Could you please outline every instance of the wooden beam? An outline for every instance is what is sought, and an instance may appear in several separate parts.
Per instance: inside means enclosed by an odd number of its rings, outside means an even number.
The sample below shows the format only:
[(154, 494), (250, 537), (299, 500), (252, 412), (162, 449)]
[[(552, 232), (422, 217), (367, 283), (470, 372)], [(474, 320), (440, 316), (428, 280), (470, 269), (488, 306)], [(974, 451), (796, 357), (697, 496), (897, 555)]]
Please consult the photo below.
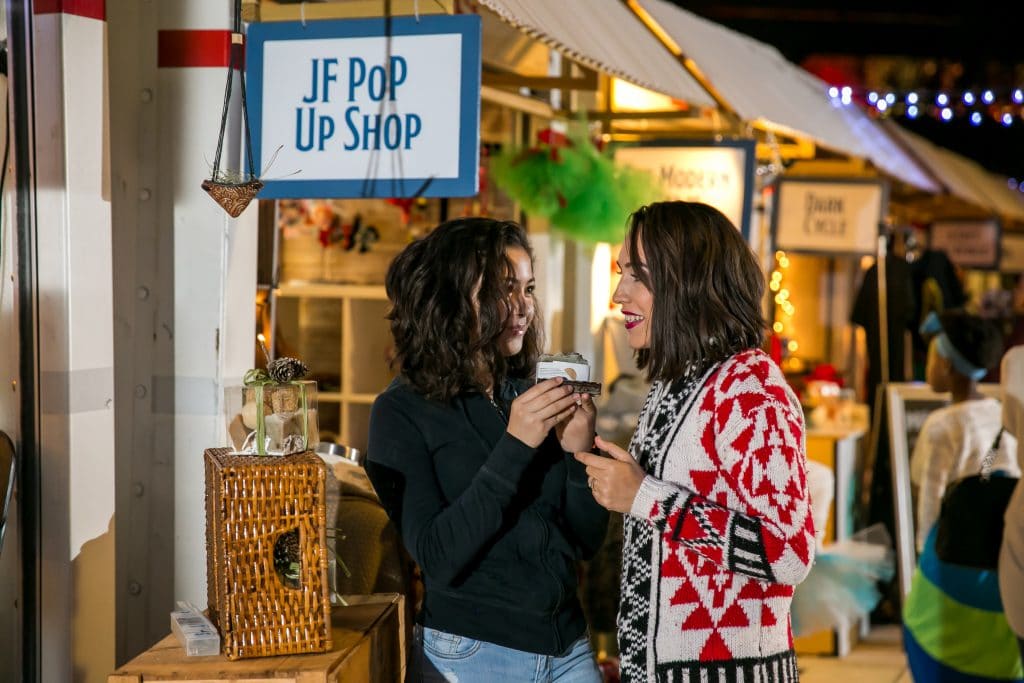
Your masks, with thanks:
[(484, 71), (482, 75), (482, 83), (489, 86), (502, 87), (529, 88), (535, 90), (577, 90), (596, 91), (599, 86), (598, 76), (595, 71), (586, 69), (581, 76), (576, 77), (570, 76), (529, 76), (508, 72)]
[(481, 100), (490, 102), (497, 105), (545, 118), (555, 118), (555, 112), (547, 102), (527, 97), (486, 85), (481, 85)]
[(687, 119), (692, 120), (705, 118), (700, 110), (669, 110), (647, 111), (618, 111), (590, 110), (584, 113), (589, 120), (594, 121), (663, 120), (672, 120)]

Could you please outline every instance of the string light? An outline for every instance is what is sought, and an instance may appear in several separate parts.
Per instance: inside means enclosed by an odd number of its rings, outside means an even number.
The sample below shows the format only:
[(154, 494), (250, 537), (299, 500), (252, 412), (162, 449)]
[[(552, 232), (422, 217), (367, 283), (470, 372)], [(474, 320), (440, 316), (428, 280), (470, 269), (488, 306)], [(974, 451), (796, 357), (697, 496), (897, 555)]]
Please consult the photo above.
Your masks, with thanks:
[[(769, 288), (774, 294), (773, 300), (775, 305), (775, 320), (772, 326), (773, 331), (780, 339), (787, 356), (795, 352), (799, 347), (797, 341), (792, 338), (792, 320), (796, 310), (791, 300), (791, 292), (784, 284), (785, 271), (790, 267), (790, 260), (784, 251), (780, 250), (775, 252), (776, 265), (771, 274)], [(884, 104), (886, 99), (879, 99), (878, 104)]]
[(828, 94), (834, 105), (851, 106), (856, 98), (868, 105), (868, 112), (878, 117), (902, 116), (911, 119), (916, 119), (922, 116), (930, 116), (946, 123), (962, 117), (975, 127), (983, 125), (986, 119), (1007, 126), (1014, 125), (1017, 115), (1024, 119), (1024, 87), (1005, 89), (984, 88), (979, 95), (974, 89), (957, 92), (941, 91), (924, 92), (918, 91), (899, 92), (889, 91), (881, 92), (874, 90), (857, 92), (850, 86), (832, 86), (828, 87)]

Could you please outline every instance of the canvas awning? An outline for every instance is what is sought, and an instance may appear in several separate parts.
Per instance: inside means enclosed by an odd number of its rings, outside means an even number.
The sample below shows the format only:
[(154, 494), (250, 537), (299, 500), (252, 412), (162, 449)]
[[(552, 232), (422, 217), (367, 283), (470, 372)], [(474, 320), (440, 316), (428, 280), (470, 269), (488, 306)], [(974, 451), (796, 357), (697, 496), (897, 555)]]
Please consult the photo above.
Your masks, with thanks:
[(855, 106), (834, 106), (827, 96), (828, 85), (800, 67), (786, 60), (776, 48), (692, 13), (664, 0), (635, 0), (638, 4), (679, 47), (683, 55), (693, 61), (709, 83), (742, 119), (767, 130), (811, 140), (817, 144), (838, 153), (867, 159), (886, 174), (921, 190), (935, 193), (941, 189), (919, 164), (880, 130), (876, 121)]
[(942, 147), (904, 128), (892, 120), (883, 122), (883, 129), (926, 167), (949, 194), (1006, 219), (1020, 222), (1024, 221), (1024, 196), (1008, 187), (1007, 179), (989, 171), (973, 160)]
[(585, 66), (682, 101), (693, 107), (716, 107), (715, 102), (629, 9), (618, 0), (562, 0), (540, 2), (536, 0), (476, 0), (478, 4), (492, 11), (508, 24)]

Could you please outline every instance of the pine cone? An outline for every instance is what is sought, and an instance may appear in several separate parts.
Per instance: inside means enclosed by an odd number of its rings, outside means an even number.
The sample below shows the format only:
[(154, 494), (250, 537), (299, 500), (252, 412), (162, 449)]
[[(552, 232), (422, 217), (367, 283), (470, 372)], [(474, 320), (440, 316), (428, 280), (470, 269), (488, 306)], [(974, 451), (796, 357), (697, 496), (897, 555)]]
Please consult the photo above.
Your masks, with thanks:
[(270, 377), (275, 381), (279, 383), (285, 383), (303, 378), (308, 372), (307, 366), (301, 361), (297, 359), (288, 357), (283, 357), (273, 360), (268, 366), (267, 371)]

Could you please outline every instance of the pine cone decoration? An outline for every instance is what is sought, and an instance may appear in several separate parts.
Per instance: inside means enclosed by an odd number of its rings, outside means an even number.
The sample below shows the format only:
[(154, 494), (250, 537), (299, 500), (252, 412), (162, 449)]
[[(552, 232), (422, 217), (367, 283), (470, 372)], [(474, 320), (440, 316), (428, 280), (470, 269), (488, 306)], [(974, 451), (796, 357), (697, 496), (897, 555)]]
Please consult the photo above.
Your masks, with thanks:
[(271, 361), (267, 369), (268, 375), (275, 381), (282, 384), (303, 378), (308, 372), (307, 366), (301, 361), (295, 358), (283, 357)]

